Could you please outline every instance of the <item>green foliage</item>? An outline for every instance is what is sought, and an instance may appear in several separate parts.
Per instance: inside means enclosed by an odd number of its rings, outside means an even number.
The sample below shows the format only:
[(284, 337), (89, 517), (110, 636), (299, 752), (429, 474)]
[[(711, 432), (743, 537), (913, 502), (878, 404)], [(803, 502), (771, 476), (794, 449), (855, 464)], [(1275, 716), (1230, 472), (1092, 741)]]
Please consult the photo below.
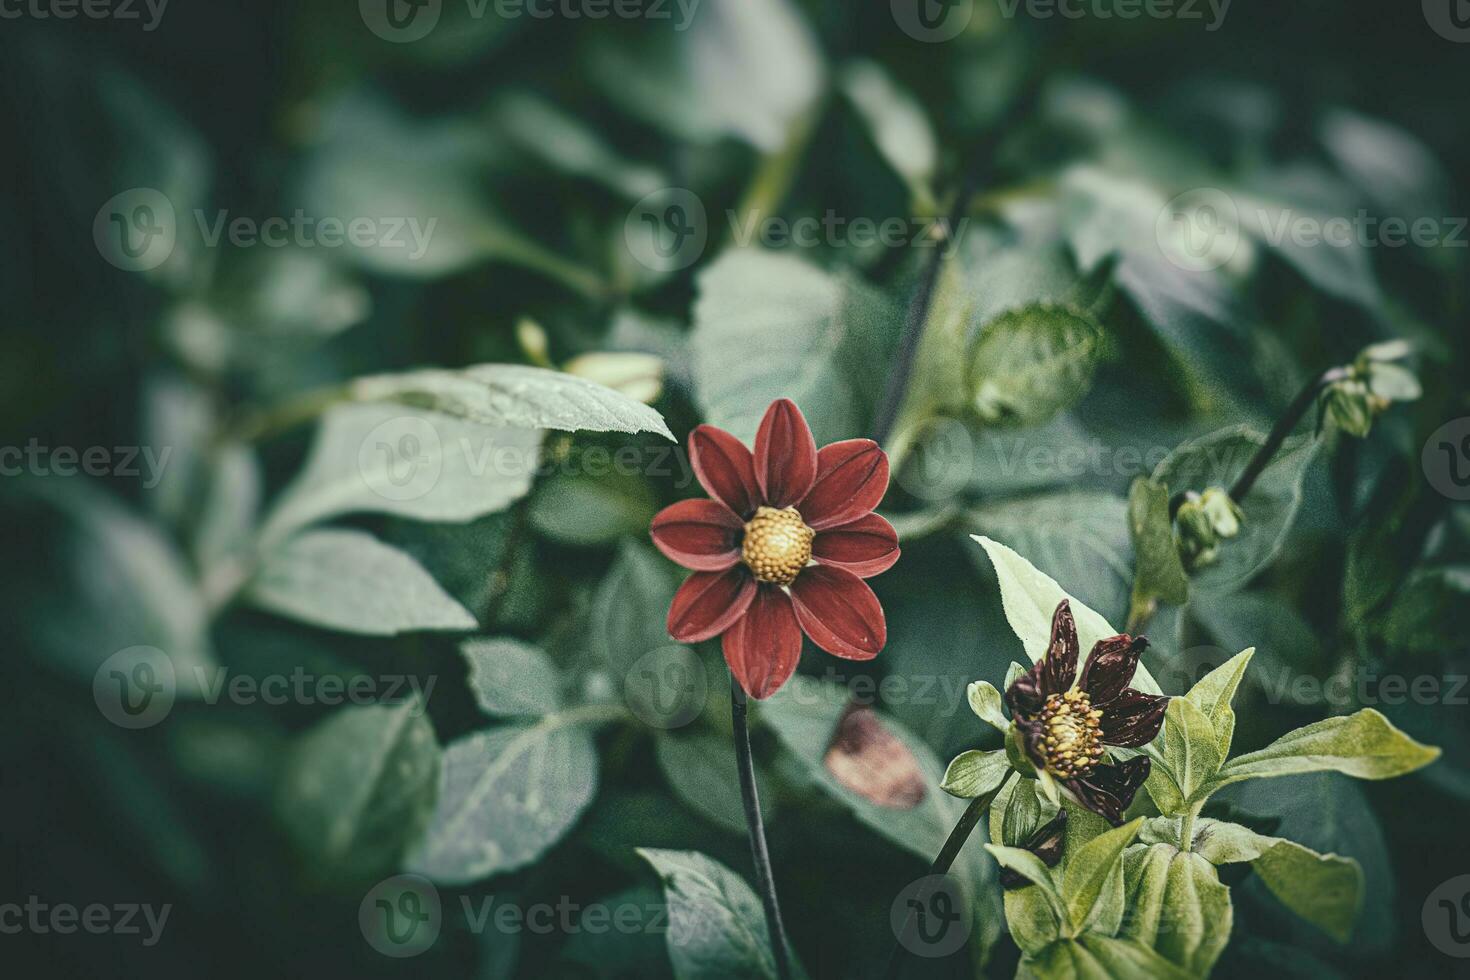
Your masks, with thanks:
[[(1470, 858), (1459, 823), (1470, 788), (1470, 730), (1459, 707), (1470, 526), (1455, 480), (1465, 378), (1465, 253), (1452, 242), (1467, 161), (1453, 101), (1464, 67), (1431, 18), (1334, 8), (1335, 33), (1231, 10), (1226, 49), (1149, 19), (1007, 17), (983, 3), (826, 6), (805, 0), (658, 3), (669, 17), (513, 16), (478, 3), (390, 3), (392, 18), (435, 18), (427, 36), (397, 44), (370, 4), (306, 2), (199, 17), (170, 9), (156, 30), (94, 32), (62, 17), (7, 20), (0, 69), (15, 177), (0, 194), (0, 289), (8, 300), (0, 495), (11, 564), (5, 786), (20, 881), (84, 904), (124, 880), (191, 911), (168, 945), (183, 964), (251, 930), (238, 970), (289, 961), (300, 975), (392, 973), (354, 926), (376, 881), (418, 871), (440, 886), (443, 933), (409, 965), (424, 976), (772, 976), (768, 934), (750, 876), (720, 642), (673, 644), (664, 625), (681, 573), (648, 544), (649, 517), (701, 490), (676, 439), (709, 422), (748, 441), (771, 398), (795, 398), (823, 442), (881, 436), (895, 475), (881, 510), (901, 532), (903, 560), (875, 581), (890, 635), (877, 660), (837, 663), (808, 646), (789, 690), (750, 708), (757, 777), (792, 943), (823, 977), (871, 975), (892, 946), (891, 900), (933, 860), (969, 803), (1010, 775), (987, 815), (995, 855), (1041, 883), (1002, 892), (995, 857), (971, 840), (952, 869), (970, 914), (968, 949), (909, 972), (1000, 976), (1056, 977), (1432, 974), (1446, 962), (1418, 930), (1421, 901)], [(1083, 648), (1121, 629), (1150, 638), (1136, 686), (1177, 696), (1147, 755), (1153, 773), (1118, 831), (1082, 808), (1020, 753), (1001, 693), (1044, 649), (1053, 608), (1070, 595)], [(891, 742), (863, 776), (906, 793), (879, 803), (829, 766), (835, 726), (854, 699)], [(1307, 243), (1295, 231), (1334, 220), (1431, 222), (1440, 241)], [(464, 929), (457, 912), (492, 895), (497, 905), (578, 907), (549, 932)], [(1307, 410), (1242, 500), (1227, 495), (1300, 391)], [(1026, 842), (1060, 811), (1069, 815), (1061, 862), (1039, 867)], [(300, 215), (312, 240), (237, 241), (233, 223), (292, 222)], [(126, 948), (77, 942), (64, 951), (79, 972), (108, 973)], [(155, 222), (172, 245), (135, 272), (116, 245), (153, 237)], [(301, 675), (308, 685), (281, 704), (237, 692)], [(926, 310), (912, 373), (897, 377), (910, 314)], [(801, 220), (826, 228), (814, 245), (759, 233)], [(639, 930), (596, 929), (598, 913), (637, 905)], [(377, 234), (326, 244), (324, 222), (371, 223)], [(900, 243), (861, 242), (857, 221), (904, 226)], [(960, 33), (934, 44), (918, 36), (940, 14)]]
[(663, 883), (668, 901), (669, 921), (666, 939), (676, 978), (716, 977), (750, 977), (773, 978), (777, 976), (770, 938), (760, 901), (748, 885), (725, 866), (699, 853), (640, 848), (638, 852), (653, 868)]

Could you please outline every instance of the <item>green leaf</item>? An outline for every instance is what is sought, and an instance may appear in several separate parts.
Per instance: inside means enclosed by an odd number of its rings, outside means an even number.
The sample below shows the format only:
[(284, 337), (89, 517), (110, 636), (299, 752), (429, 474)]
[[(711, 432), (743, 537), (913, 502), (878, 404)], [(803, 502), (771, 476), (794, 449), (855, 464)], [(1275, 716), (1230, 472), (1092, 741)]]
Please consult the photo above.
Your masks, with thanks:
[(863, 60), (850, 63), (843, 69), (840, 79), (841, 89), (862, 117), (880, 153), (909, 186), (916, 208), (932, 207), (932, 184), (938, 159), (938, 147), (930, 120), (922, 107), (912, 94), (896, 84), (882, 66), (874, 62)]
[(1399, 365), (1386, 363), (1372, 363), (1368, 369), (1368, 386), (1374, 395), (1392, 402), (1405, 402), (1417, 400), (1423, 393), (1422, 386), (1413, 372)]
[(343, 257), (373, 272), (417, 278), (439, 278), (488, 261), (499, 260), (538, 271), (586, 295), (599, 295), (603, 285), (599, 275), (563, 258), (516, 227), (485, 190), (488, 175), (505, 177), (508, 163), (503, 143), (482, 124), (466, 119), (409, 116), (377, 98), (356, 91), (323, 107), (319, 139), (302, 164), (293, 196), (308, 214), (347, 222), (363, 218), (374, 220), (376, 233), (367, 242), (349, 236)]
[(1229, 940), (1234, 919), (1229, 889), (1221, 883), (1212, 865), (1196, 854), (1182, 852), (1170, 844), (1157, 842), (1151, 846), (1132, 848), (1124, 858), (1125, 890), (1128, 914), (1124, 917), (1120, 936), (1153, 950), (1192, 976), (1207, 976)]
[(1249, 648), (1214, 669), (1196, 683), (1184, 698), (1202, 712), (1209, 721), (1217, 736), (1218, 756), (1222, 761), (1228, 757), (1233, 739), (1235, 720), (1232, 701), (1255, 652), (1254, 648)]
[(865, 433), (869, 407), (882, 383), (884, 339), (901, 319), (888, 300), (854, 278), (830, 274), (790, 255), (740, 249), (726, 252), (700, 275), (690, 340), (693, 382), (706, 419), (750, 444), (767, 406), (775, 399), (788, 396), (802, 408), (819, 445)]
[(363, 512), (383, 513), (423, 521), (462, 523), (505, 508), (528, 492), (539, 460), (540, 431), (513, 428), (493, 428), (432, 412), (390, 405), (340, 405), (326, 413), (302, 471), (280, 495), (259, 534), (266, 549), (299, 528), (344, 514)]
[(666, 630), (667, 613), (678, 583), (670, 563), (646, 545), (624, 540), (616, 561), (598, 588), (592, 602), (590, 645), (606, 666), (621, 697), (645, 723), (661, 728), (679, 727), (693, 720), (704, 708), (710, 684), (704, 661), (690, 648), (671, 641)]
[(989, 751), (972, 750), (960, 754), (951, 761), (941, 781), (940, 788), (958, 798), (971, 799), (984, 795), (997, 787), (1010, 769), (1005, 748)]
[(444, 754), (437, 803), (430, 826), (419, 848), (409, 858), (408, 869), (444, 884), (461, 885), (517, 869), (536, 860), (571, 829), (596, 792), (598, 768), (597, 750), (584, 723), (617, 718), (612, 706), (590, 706), (550, 715), (535, 725), (501, 727), (472, 733), (450, 744)]
[(1065, 921), (1067, 907), (1051, 869), (1036, 855), (1023, 847), (1013, 847), (987, 843), (985, 848), (1001, 866), (1015, 872), (1037, 887), (1035, 894), (1045, 901), (1052, 914), (1060, 921)]
[(236, 445), (227, 445), (220, 448), (210, 463), (204, 499), (194, 535), (193, 554), (207, 593), (215, 597), (232, 584), (248, 561), (251, 543), (256, 530), (261, 496), (261, 476), (259, 462), (251, 449)]
[[(677, 797), (697, 814), (719, 827), (743, 836), (747, 830), (732, 741), (710, 733), (678, 734), (661, 733), (653, 745), (659, 767)], [(771, 793), (761, 796), (762, 813), (769, 823), (772, 809)]]
[(555, 541), (577, 546), (590, 547), (608, 545), (623, 539), (644, 534), (656, 512), (657, 502), (647, 481), (639, 477), (614, 472), (601, 476), (581, 475), (557, 475), (543, 482), (538, 488), (530, 503), (528, 515), (537, 532)]
[(1322, 855), (1292, 841), (1278, 839), (1251, 864), (1274, 895), (1299, 915), (1323, 929), (1340, 942), (1348, 942), (1362, 903), (1363, 875), (1357, 862), (1334, 855)]
[(187, 563), (166, 534), (84, 480), (51, 477), (18, 480), (5, 508), (20, 523), (48, 523), (54, 513), (64, 519), (44, 557), (47, 566), (54, 561), (59, 566), (43, 577), (34, 570), (15, 588), (21, 605), (30, 609), (22, 647), (78, 677), (92, 680), (107, 657), (134, 647), (152, 648), (152, 653), (137, 652), (157, 670), (172, 674), (180, 697), (201, 694), (198, 678), (216, 664), (209, 633), (209, 610)]
[[(1057, 605), (1068, 596), (1058, 584), (1009, 547), (982, 535), (972, 535), (991, 558), (999, 580), (1004, 611), (1011, 628), (1021, 640), (1028, 656), (1033, 663), (1041, 658), (1049, 644), (1051, 621)], [(1071, 608), (1078, 629), (1080, 648), (1086, 654), (1097, 641), (1118, 634), (1104, 618), (1076, 599), (1072, 599)], [(1146, 693), (1159, 693), (1157, 685), (1141, 663), (1131, 685)]]
[(592, 126), (565, 112), (551, 102), (525, 90), (504, 91), (494, 98), (487, 111), (490, 123), (523, 150), (565, 174), (598, 182), (631, 200), (636, 200), (670, 185), (668, 176), (654, 168), (629, 161), (617, 153)]
[(433, 811), (440, 750), (422, 700), (415, 696), (399, 704), (357, 705), (339, 710), (300, 737), (286, 758), (275, 810), (303, 857), (324, 876), (370, 879), (394, 870), (405, 848), (419, 839)]
[(358, 378), (351, 383), (350, 396), (357, 401), (384, 401), (425, 409), (493, 427), (627, 433), (651, 432), (677, 442), (659, 412), (620, 392), (572, 374), (536, 367), (507, 364), (482, 364), (459, 369), (428, 369)]
[(1381, 713), (1365, 707), (1352, 715), (1328, 718), (1290, 732), (1263, 749), (1233, 759), (1221, 769), (1210, 791), (1247, 779), (1326, 771), (1334, 771), (1362, 779), (1387, 779), (1406, 774), (1429, 764), (1439, 757), (1441, 750), (1417, 742), (1392, 725)]
[(997, 797), (990, 809), (990, 835), (992, 839), (1010, 846), (1019, 847), (1045, 823), (1054, 817), (1056, 812), (1041, 797), (1035, 781), (1023, 778), (1013, 781)]
[(967, 388), (980, 418), (989, 423), (1010, 422), (1037, 426), (1081, 399), (1090, 387), (1092, 375), (1103, 354), (1104, 332), (1092, 317), (1074, 308), (1043, 302), (1003, 314), (984, 327), (969, 354)]
[(474, 630), (477, 621), (455, 600), (449, 596), (415, 559), (362, 531), (330, 528), (304, 531), (281, 544), (264, 557), (244, 596), (258, 607), (319, 627), (354, 633), (384, 636), (419, 630)]
[(1169, 488), (1165, 485), (1139, 476), (1131, 485), (1128, 503), (1129, 531), (1135, 554), (1135, 567), (1130, 608), (1135, 610), (1152, 609), (1155, 603), (1160, 601), (1173, 605), (1182, 605), (1187, 601), (1189, 582), (1176, 545), (1169, 510)]
[(539, 649), (509, 638), (466, 640), (458, 646), (469, 666), (468, 685), (480, 708), (488, 714), (499, 717), (539, 718), (556, 711), (560, 706), (558, 673), (550, 658)]
[(636, 852), (651, 865), (663, 883), (669, 914), (666, 941), (675, 976), (678, 980), (719, 977), (777, 978), (777, 973), (761, 900), (744, 881), (725, 866), (697, 852), (638, 848)]
[(967, 686), (967, 700), (973, 712), (984, 721), (1004, 734), (1009, 732), (1011, 723), (1004, 713), (1002, 695), (993, 685), (985, 681), (976, 681)]
[[(1399, 947), (1401, 941), (1393, 910), (1402, 904), (1397, 864), (1378, 817), (1360, 785), (1338, 774), (1318, 773), (1287, 781), (1253, 780), (1226, 789), (1221, 795), (1230, 805), (1255, 820), (1269, 821), (1276, 835), (1324, 855), (1339, 855), (1341, 860), (1353, 860), (1361, 867), (1363, 912), (1346, 951), (1356, 957), (1383, 955)], [(1263, 916), (1280, 916), (1280, 900), (1262, 880), (1249, 879), (1235, 889), (1237, 902), (1249, 898)], [(1282, 916), (1283, 933), (1294, 945), (1330, 949), (1317, 925)], [(1342, 875), (1341, 866), (1335, 859), (1334, 865)]]
[(1348, 940), (1362, 903), (1363, 873), (1358, 861), (1333, 854), (1322, 854), (1293, 841), (1258, 834), (1238, 824), (1206, 819), (1197, 824), (1195, 847), (1200, 857), (1216, 865), (1249, 861), (1273, 894), (1296, 913), (1325, 930), (1341, 943)]
[[(1126, 609), (1132, 576), (1131, 546), (1127, 532), (1126, 502), (1113, 494), (1089, 491), (1067, 490), (978, 505), (967, 511), (966, 528), (1007, 543), (1028, 558), (1043, 574), (1068, 583), (1073, 599), (1108, 614), (1121, 616)], [(1083, 644), (1083, 656), (1091, 647)]]
[[(1369, 246), (1350, 233), (1346, 238), (1333, 238), (1333, 223), (1345, 220), (1340, 216), (1351, 212), (1356, 197), (1325, 170), (1305, 165), (1289, 169), (1254, 168), (1247, 188), (1235, 190), (1232, 195), (1237, 204), (1241, 230), (1273, 250), (1311, 285), (1331, 295), (1376, 310), (1383, 298), (1374, 271)], [(1321, 229), (1318, 240), (1304, 236), (1308, 229)]]
[[(1245, 515), (1239, 535), (1221, 543), (1218, 560), (1195, 573), (1192, 583), (1199, 589), (1230, 592), (1244, 585), (1274, 558), (1284, 543), (1301, 502), (1304, 479), (1321, 443), (1304, 438), (1287, 442), (1267, 466), (1244, 501), (1236, 501)], [(1177, 494), (1189, 491), (1202, 492), (1213, 486), (1229, 486), (1267, 438), (1246, 427), (1230, 427), (1185, 443), (1169, 454), (1154, 471), (1152, 478)]]
[(1188, 698), (1171, 698), (1165, 713), (1164, 729), (1156, 743), (1164, 769), (1186, 804), (1197, 801), (1220, 769), (1223, 759), (1220, 749), (1220, 739), (1208, 715)]
[(1094, 838), (1074, 852), (1067, 855), (1061, 890), (1067, 914), (1075, 934), (1085, 929), (1106, 883), (1115, 870), (1124, 851), (1137, 835), (1144, 818), (1138, 818), (1122, 826), (1112, 829)]
[(1148, 977), (1152, 980), (1186, 980), (1189, 976), (1146, 947), (1133, 942), (1093, 933), (1077, 939), (1063, 939), (1024, 959), (1017, 973), (1017, 980), (1118, 980), (1122, 978)]
[(742, 4), (690, 6), (687, 13), (676, 16), (672, 29), (643, 32), (642, 44), (631, 44), (615, 32), (597, 32), (586, 62), (601, 91), (629, 113), (686, 141), (711, 144), (726, 136), (737, 136), (767, 154), (781, 150), (790, 131), (813, 107), (825, 85), (825, 71), (820, 48), (797, 7), (785, 0), (751, 0)]

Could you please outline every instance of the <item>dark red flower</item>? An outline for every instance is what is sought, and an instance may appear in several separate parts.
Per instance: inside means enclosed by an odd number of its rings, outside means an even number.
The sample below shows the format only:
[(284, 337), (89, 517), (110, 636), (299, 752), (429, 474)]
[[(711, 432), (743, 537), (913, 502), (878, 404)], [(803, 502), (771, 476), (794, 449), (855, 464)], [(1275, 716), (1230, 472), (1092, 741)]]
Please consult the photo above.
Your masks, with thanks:
[(747, 695), (757, 699), (773, 695), (796, 670), (804, 633), (825, 651), (850, 660), (873, 659), (887, 641), (884, 613), (873, 591), (861, 580), (886, 571), (899, 557), (897, 533), (886, 520), (872, 512), (885, 494), (890, 474), (886, 455), (873, 440), (857, 439), (834, 443), (818, 450), (802, 413), (792, 401), (783, 398), (770, 405), (757, 432), (754, 454), (730, 433), (704, 424), (689, 435), (689, 455), (696, 477), (714, 500), (687, 500), (671, 505), (653, 518), (652, 541), (669, 559), (695, 571), (677, 591), (668, 615), (668, 632), (677, 641), (691, 643), (721, 636), (725, 660)]
[(1068, 601), (1064, 599), (1055, 609), (1049, 647), (1041, 659), (1011, 685), (1005, 696), (1032, 764), (1050, 774), (1083, 805), (1117, 825), (1151, 769), (1148, 757), (1138, 756), (1113, 765), (1104, 762), (1104, 746), (1137, 748), (1153, 740), (1160, 732), (1169, 698), (1149, 695), (1128, 687), (1148, 640), (1120, 635), (1097, 641), (1077, 678), (1079, 639)]

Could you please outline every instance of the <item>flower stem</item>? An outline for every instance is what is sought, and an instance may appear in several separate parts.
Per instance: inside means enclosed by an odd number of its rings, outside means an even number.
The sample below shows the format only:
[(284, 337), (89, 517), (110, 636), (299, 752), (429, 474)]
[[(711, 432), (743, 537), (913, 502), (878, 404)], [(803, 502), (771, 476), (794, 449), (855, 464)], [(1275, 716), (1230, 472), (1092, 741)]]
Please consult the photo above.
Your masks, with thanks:
[(1338, 367), (1325, 371), (1312, 380), (1298, 395), (1272, 429), (1265, 443), (1254, 455), (1230, 489), (1230, 497), (1238, 504), (1249, 494), (1256, 481), (1290, 434), (1294, 431), (1324, 388), (1347, 377), (1349, 373), (1346, 368)]
[(872, 432), (873, 440), (883, 445), (889, 438), (901, 412), (944, 259), (959, 243), (954, 236), (964, 229), (971, 202), (979, 188), (993, 176), (996, 153), (1002, 140), (1013, 133), (1016, 124), (1030, 112), (1039, 91), (1040, 76), (1034, 75), (1021, 82), (1020, 93), (1003, 115), (978, 142), (969, 154), (960, 185), (951, 205), (945, 230), (950, 237), (935, 246), (924, 268), (918, 288), (909, 305), (904, 327), (881, 401), (875, 413)]
[(791, 978), (786, 933), (781, 916), (759, 803), (746, 716), (747, 712), (747, 695), (731, 675), (731, 704), (733, 735), (741, 791), (752, 856), (769, 932), (778, 977), (784, 980)]
[[(930, 877), (946, 874), (983, 814), (1016, 773), (1011, 768), (993, 790), (973, 799), (962, 814), (928, 871)], [(890, 953), (884, 972), (884, 980), (895, 980), (899, 975), (906, 949), (905, 940), (913, 933), (916, 917), (916, 909), (927, 903), (932, 882), (928, 882), (913, 903)]]

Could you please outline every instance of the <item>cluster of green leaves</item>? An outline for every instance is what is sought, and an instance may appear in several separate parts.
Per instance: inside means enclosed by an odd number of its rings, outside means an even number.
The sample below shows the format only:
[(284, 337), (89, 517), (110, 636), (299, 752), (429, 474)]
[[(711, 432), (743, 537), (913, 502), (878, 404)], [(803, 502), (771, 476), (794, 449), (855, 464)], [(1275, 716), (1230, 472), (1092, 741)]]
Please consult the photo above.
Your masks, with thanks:
[[(1062, 799), (1048, 777), (1020, 760), (1010, 738), (1005, 749), (965, 752), (951, 762), (942, 787), (957, 797), (977, 797), (1000, 788), (991, 805), (989, 852), (1033, 886), (1006, 893), (1006, 912), (1011, 934), (1025, 954), (1021, 972), (1041, 979), (1097, 975), (1208, 976), (1229, 940), (1233, 919), (1230, 890), (1219, 880), (1218, 865), (1246, 862), (1283, 904), (1342, 942), (1349, 938), (1362, 903), (1363, 877), (1356, 860), (1318, 852), (1288, 839), (1263, 835), (1232, 821), (1199, 817), (1212, 794), (1246, 780), (1330, 771), (1373, 781), (1405, 775), (1432, 763), (1441, 752), (1414, 741), (1369, 707), (1289, 731), (1265, 748), (1229, 759), (1236, 721), (1232, 703), (1255, 650), (1248, 649), (1211, 671), (1182, 696), (1171, 697), (1160, 736), (1141, 750), (1152, 760), (1146, 788), (1154, 811), (1115, 828), (1069, 799)], [(1097, 639), (1115, 633), (1107, 623), (1014, 551), (988, 538), (977, 538), (995, 565), (1008, 620), (1034, 661), (1046, 650), (1051, 630), (1045, 611), (1065, 598), (1071, 600), (1084, 652)], [(1059, 866), (1052, 869), (1023, 845), (1062, 808), (1067, 808), (1066, 841)], [(979, 680), (968, 689), (974, 714), (1006, 735), (1012, 729), (996, 687)], [(1032, 777), (1005, 786), (1012, 767)], [(1142, 669), (1134, 686), (1158, 690)], [(1024, 668), (1014, 663), (1005, 682), (1009, 686)]]

